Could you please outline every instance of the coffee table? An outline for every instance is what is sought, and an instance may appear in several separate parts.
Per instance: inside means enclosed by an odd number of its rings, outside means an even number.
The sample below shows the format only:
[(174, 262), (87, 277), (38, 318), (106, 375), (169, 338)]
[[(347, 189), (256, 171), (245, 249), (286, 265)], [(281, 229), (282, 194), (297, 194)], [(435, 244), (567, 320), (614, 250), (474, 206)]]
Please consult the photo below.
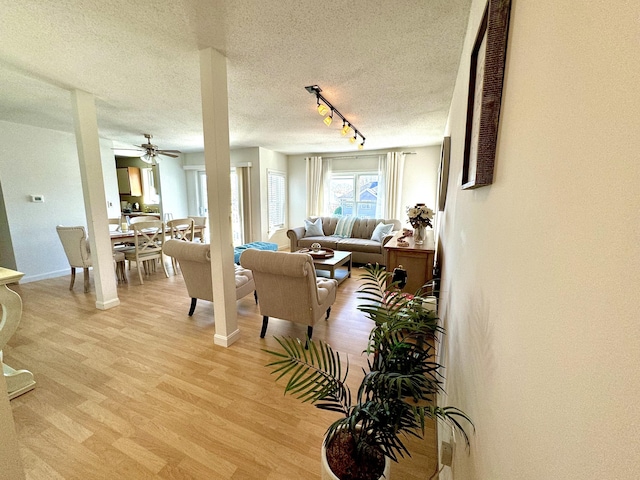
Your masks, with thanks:
[(334, 256), (329, 258), (313, 259), (313, 262), (317, 272), (322, 270), (322, 273), (327, 272), (326, 274), (318, 276), (329, 276), (327, 278), (336, 279), (340, 285), (345, 280), (351, 276), (352, 262), (352, 257), (351, 252), (345, 251), (335, 251)]

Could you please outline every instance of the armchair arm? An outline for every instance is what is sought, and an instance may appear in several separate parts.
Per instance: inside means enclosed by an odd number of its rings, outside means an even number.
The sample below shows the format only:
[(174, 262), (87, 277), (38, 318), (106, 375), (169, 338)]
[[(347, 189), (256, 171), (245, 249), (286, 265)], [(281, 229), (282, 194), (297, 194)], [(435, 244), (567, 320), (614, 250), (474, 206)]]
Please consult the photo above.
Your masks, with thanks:
[(290, 240), (290, 251), (295, 252), (299, 249), (298, 244), (299, 240), (304, 237), (305, 231), (305, 227), (295, 227), (287, 231), (287, 235)]

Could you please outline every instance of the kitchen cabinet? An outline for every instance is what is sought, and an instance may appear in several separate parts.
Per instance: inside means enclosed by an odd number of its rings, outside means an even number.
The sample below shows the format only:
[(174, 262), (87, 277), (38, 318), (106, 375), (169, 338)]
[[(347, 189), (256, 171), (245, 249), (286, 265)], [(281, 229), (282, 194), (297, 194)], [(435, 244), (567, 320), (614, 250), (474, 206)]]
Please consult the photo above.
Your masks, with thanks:
[(139, 167), (126, 167), (124, 168), (117, 168), (117, 177), (119, 193), (123, 195), (138, 196), (142, 196), (142, 191), (141, 172)]

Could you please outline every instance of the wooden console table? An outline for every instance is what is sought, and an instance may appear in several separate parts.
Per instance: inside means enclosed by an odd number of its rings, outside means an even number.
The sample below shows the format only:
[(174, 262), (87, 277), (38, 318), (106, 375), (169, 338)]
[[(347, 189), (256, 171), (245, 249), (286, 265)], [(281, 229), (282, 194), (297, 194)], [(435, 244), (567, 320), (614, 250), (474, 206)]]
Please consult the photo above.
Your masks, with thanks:
[(423, 245), (415, 245), (413, 237), (405, 237), (405, 239), (410, 245), (405, 247), (398, 246), (398, 238), (402, 235), (402, 231), (397, 232), (394, 236), (384, 247), (387, 251), (387, 271), (391, 272), (397, 267), (401, 265), (407, 271), (407, 282), (405, 286), (402, 290), (408, 293), (415, 293), (425, 284), (429, 282), (433, 279), (433, 273), (435, 249), (433, 230), (427, 230), (427, 237)]
[(2, 308), (2, 318), (0, 322), (0, 363), (7, 386), (7, 392), (10, 400), (34, 388), (35, 382), (32, 373), (26, 370), (16, 370), (7, 365), (3, 364), (2, 350), (16, 330), (20, 321), (22, 312), (22, 301), (19, 295), (15, 292), (7, 287), (8, 284), (17, 282), (23, 277), (23, 273), (0, 267), (0, 304)]

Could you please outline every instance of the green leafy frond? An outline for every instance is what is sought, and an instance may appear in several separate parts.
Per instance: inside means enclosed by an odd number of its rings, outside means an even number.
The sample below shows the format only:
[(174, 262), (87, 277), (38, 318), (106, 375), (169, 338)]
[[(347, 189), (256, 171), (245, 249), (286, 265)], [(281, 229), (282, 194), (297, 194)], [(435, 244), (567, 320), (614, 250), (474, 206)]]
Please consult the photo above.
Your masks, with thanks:
[(351, 403), (351, 395), (345, 381), (348, 375), (348, 360), (343, 374), (342, 360), (339, 353), (334, 351), (329, 345), (321, 341), (307, 340), (308, 349), (305, 349), (305, 343), (297, 339), (274, 337), (285, 352), (265, 350), (279, 359), (266, 365), (272, 368), (272, 373), (277, 375), (278, 380), (283, 377), (289, 378), (283, 391), (295, 396), (304, 402), (310, 402), (319, 408), (340, 412), (346, 414)]

